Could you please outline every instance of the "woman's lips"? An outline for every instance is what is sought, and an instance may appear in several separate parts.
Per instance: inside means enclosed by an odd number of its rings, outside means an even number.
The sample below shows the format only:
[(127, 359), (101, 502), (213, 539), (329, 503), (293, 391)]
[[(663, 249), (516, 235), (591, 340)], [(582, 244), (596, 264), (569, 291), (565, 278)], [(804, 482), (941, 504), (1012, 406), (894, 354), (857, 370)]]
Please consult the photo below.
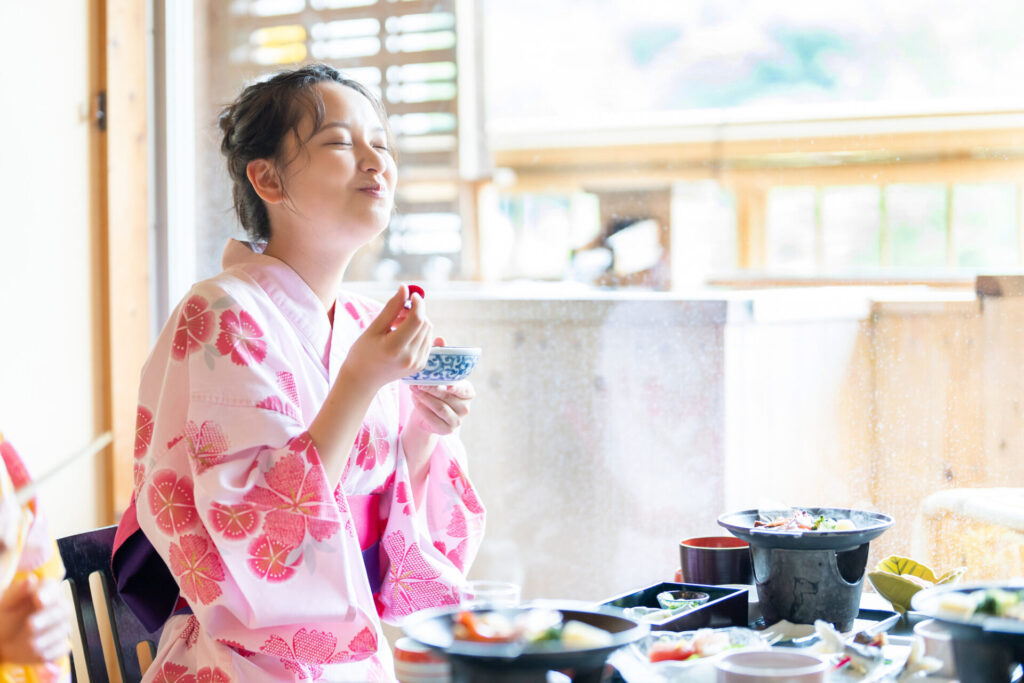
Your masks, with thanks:
[(374, 185), (369, 185), (359, 188), (359, 191), (369, 195), (375, 198), (384, 198), (386, 194), (382, 186), (378, 184), (372, 184)]

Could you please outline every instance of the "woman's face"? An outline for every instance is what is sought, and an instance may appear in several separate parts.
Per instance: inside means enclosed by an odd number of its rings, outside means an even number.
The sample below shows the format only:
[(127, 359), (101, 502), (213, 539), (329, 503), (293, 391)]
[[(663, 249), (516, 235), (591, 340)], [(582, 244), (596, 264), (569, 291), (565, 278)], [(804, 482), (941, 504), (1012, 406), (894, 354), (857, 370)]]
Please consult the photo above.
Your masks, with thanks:
[(306, 112), (296, 131), (287, 138), (282, 157), (287, 163), (279, 171), (288, 199), (286, 206), (300, 222), (308, 227), (310, 237), (318, 240), (343, 241), (357, 247), (371, 240), (386, 228), (392, 214), (397, 169), (388, 147), (386, 132), (370, 101), (357, 91), (334, 82), (322, 82), (315, 85), (323, 101), (325, 113), (321, 127), (314, 133), (313, 114)]

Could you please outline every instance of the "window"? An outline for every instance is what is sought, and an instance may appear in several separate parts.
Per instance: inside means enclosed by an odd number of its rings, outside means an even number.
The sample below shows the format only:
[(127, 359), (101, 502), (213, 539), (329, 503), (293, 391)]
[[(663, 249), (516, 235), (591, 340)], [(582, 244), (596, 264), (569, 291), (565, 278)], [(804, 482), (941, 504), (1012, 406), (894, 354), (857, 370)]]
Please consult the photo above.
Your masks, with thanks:
[(771, 190), (766, 227), (768, 250), (767, 271), (818, 275), (878, 272), (884, 268), (921, 272), (925, 268), (935, 271), (988, 268), (1021, 268), (1016, 186), (1010, 182), (981, 184), (925, 185), (898, 184), (883, 186), (804, 188), (778, 188)]
[[(381, 91), (402, 141), (401, 205), (392, 227), (347, 274), (377, 297), (393, 279), (429, 280), (431, 316), (452, 342), (484, 346), (474, 412), (464, 431), (474, 477), (495, 500), (478, 576), (528, 581), (524, 594), (593, 599), (635, 587), (620, 581), (671, 577), (679, 534), (717, 533), (716, 515), (767, 498), (873, 507), (896, 514), (898, 523), (878, 547), (911, 554), (911, 523), (926, 498), (943, 489), (1011, 485), (1024, 459), (1015, 407), (1023, 399), (1016, 375), (1020, 323), (1014, 302), (978, 302), (974, 274), (1024, 268), (1024, 99), (1010, 87), (1024, 77), (1016, 2), (976, 2), (971, 13), (940, 15), (924, 0), (858, 3), (631, 0), (209, 0), (196, 6), (196, 119), (200, 276), (215, 272), (224, 237), (234, 226), (213, 117), (246, 81), (281, 66), (317, 59), (335, 64)], [(800, 284), (931, 284), (889, 289), (876, 301), (858, 287), (808, 289)], [(580, 572), (564, 574), (567, 558)]]

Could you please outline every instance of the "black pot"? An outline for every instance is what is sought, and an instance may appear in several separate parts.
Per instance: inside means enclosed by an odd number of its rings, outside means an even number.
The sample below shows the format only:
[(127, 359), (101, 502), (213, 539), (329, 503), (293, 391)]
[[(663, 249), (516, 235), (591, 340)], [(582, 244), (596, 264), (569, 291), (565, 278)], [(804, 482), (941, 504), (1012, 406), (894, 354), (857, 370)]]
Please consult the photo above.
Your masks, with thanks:
[(784, 619), (793, 623), (812, 624), (819, 619), (832, 623), (840, 632), (851, 630), (859, 610), (870, 542), (893, 524), (892, 517), (880, 513), (842, 508), (800, 508), (814, 517), (821, 515), (831, 518), (851, 520), (857, 528), (846, 531), (780, 531), (755, 527), (754, 523), (759, 519), (759, 511), (754, 509), (723, 515), (718, 520), (719, 524), (750, 544), (754, 578), (760, 607), (766, 623), (771, 624)]

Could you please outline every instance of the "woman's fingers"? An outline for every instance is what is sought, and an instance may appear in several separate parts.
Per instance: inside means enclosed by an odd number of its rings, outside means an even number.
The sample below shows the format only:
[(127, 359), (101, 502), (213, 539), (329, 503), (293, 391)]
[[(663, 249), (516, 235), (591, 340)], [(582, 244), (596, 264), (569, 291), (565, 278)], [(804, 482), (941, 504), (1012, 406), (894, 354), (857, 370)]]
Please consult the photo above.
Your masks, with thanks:
[(475, 395), (475, 390), (467, 380), (447, 387), (420, 386), (412, 387), (413, 400), (420, 408), (421, 414), (431, 426), (432, 431), (443, 434), (450, 433), (460, 426), (470, 409), (470, 402)]
[(425, 392), (413, 391), (413, 400), (418, 405), (421, 419), (425, 421), (426, 425), (430, 431), (439, 434), (449, 434), (462, 423), (451, 408), (435, 397)]
[(470, 403), (475, 396), (475, 388), (467, 379), (445, 387), (439, 386), (426, 386), (416, 387), (423, 394), (429, 395), (448, 406), (458, 417), (464, 417), (469, 413)]
[(399, 286), (398, 290), (385, 304), (382, 310), (367, 328), (381, 334), (388, 332), (396, 325), (396, 319), (403, 310), (406, 301), (408, 297), (408, 289), (404, 284)]

